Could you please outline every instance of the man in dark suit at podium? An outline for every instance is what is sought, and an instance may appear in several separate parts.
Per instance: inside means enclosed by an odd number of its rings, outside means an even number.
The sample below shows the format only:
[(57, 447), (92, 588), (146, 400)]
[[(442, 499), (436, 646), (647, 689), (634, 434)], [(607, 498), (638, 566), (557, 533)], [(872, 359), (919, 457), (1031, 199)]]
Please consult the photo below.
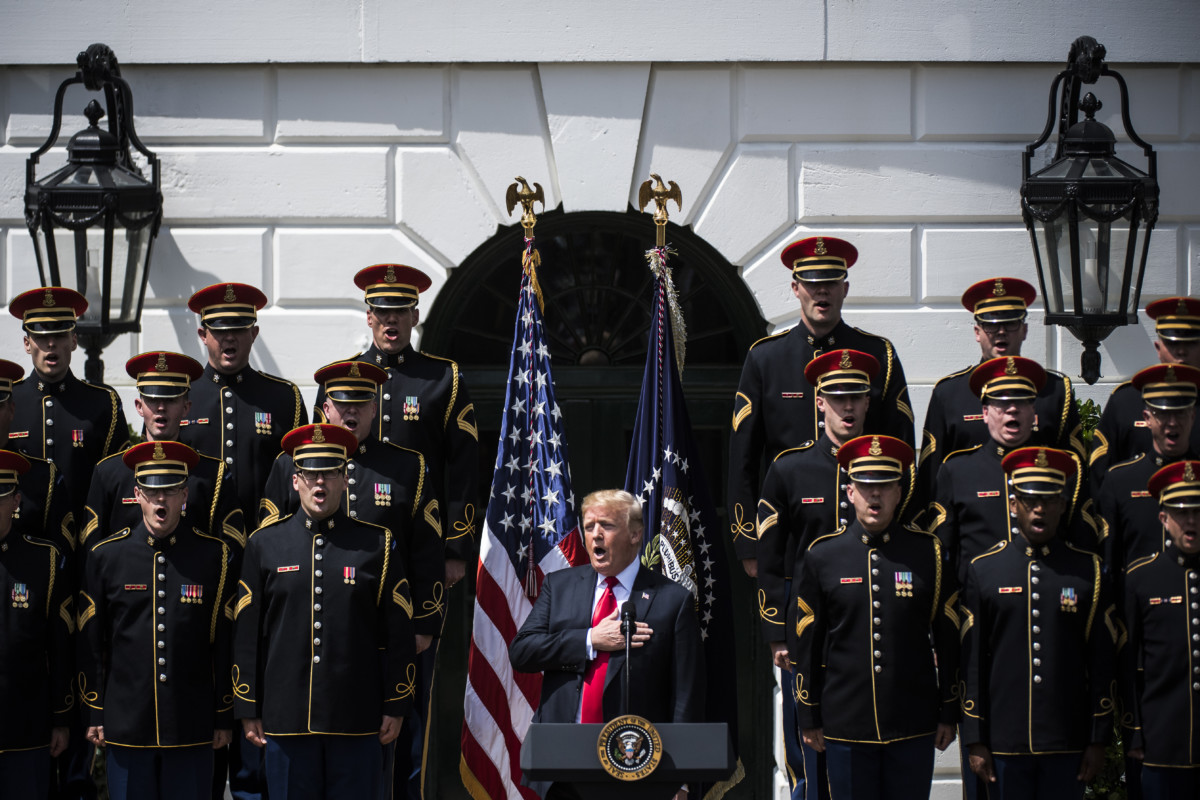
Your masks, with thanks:
[[(510, 646), (510, 659), (516, 671), (544, 673), (539, 704), (533, 722), (606, 722), (621, 713), (621, 673), (625, 660), (620, 610), (627, 600), (633, 601), (637, 622), (631, 645), (629, 711), (657, 723), (700, 722), (705, 680), (699, 628), (692, 595), (679, 584), (639, 564), (643, 533), (642, 510), (635, 496), (620, 490), (606, 490), (589, 494), (582, 503), (584, 537), (591, 564), (553, 572), (546, 577), (532, 611)], [(573, 797), (568, 788), (557, 783), (546, 797)]]

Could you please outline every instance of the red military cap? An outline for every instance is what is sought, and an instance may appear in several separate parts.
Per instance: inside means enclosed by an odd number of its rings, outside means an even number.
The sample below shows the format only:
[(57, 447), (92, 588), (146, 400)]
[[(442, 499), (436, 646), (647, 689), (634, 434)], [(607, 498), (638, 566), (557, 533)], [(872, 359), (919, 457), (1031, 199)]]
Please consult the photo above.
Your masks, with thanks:
[(126, 450), (122, 456), (123, 462), (134, 471), (137, 485), (149, 489), (174, 487), (185, 483), (190, 469), (195, 466), (199, 458), (197, 452), (185, 444), (175, 441), (146, 441), (133, 446)]
[(432, 280), (422, 272), (414, 267), (398, 264), (378, 264), (361, 269), (354, 277), (356, 285), (365, 292), (365, 302), (371, 307), (385, 309), (405, 309), (416, 305), (420, 294), (430, 287)]
[(150, 398), (172, 398), (182, 396), (188, 392), (191, 382), (199, 378), (203, 373), (203, 367), (198, 361), (184, 354), (166, 351), (156, 351), (138, 354), (126, 362), (126, 372), (136, 380), (137, 389), (141, 395)]
[(837, 458), (840, 466), (847, 471), (851, 480), (866, 483), (878, 483), (900, 481), (914, 461), (914, 450), (903, 441), (892, 437), (867, 435), (858, 437), (847, 442), (838, 449)]
[(1148, 316), (1156, 321), (1156, 333), (1161, 339), (1177, 341), (1200, 341), (1200, 300), (1187, 297), (1170, 297), (1149, 303), (1145, 309)]
[(961, 299), (962, 305), (973, 314), (978, 322), (1004, 322), (1024, 319), (1027, 313), (1027, 309), (1037, 297), (1037, 293), (1033, 286), (1024, 280), (1008, 277), (995, 277), (975, 283), (964, 292)]
[(818, 393), (829, 394), (862, 394), (870, 391), (871, 382), (879, 372), (879, 363), (872, 355), (854, 350), (847, 349), (828, 352), (811, 360), (804, 370), (805, 379), (815, 387)]
[(20, 454), (12, 451), (0, 449), (0, 497), (9, 496), (18, 486), (18, 477), (30, 468), (30, 463)]
[(975, 368), (971, 375), (970, 390), (983, 401), (996, 400), (1034, 400), (1046, 381), (1046, 372), (1036, 361), (1018, 356), (1003, 356), (986, 361)]
[(1195, 406), (1200, 388), (1200, 369), (1181, 364), (1157, 364), (1139, 371), (1132, 377), (1132, 385), (1142, 393), (1143, 402), (1151, 408), (1167, 410), (1189, 408)]
[(357, 448), (358, 442), (354, 433), (340, 426), (323, 423), (314, 423), (291, 430), (282, 439), (282, 448), (292, 456), (296, 468), (317, 471), (342, 469), (345, 465), (349, 454)]
[(29, 333), (60, 333), (74, 330), (77, 320), (88, 309), (88, 302), (83, 295), (72, 289), (61, 287), (42, 287), (21, 293), (9, 304), (9, 311), (15, 317), (22, 320), (24, 330)]
[(810, 237), (789, 244), (781, 254), (781, 259), (785, 267), (792, 271), (793, 279), (813, 282), (826, 281), (845, 280), (847, 271), (857, 260), (858, 252), (854, 245), (842, 239), (831, 237)]
[(267, 298), (263, 292), (250, 285), (238, 283), (223, 283), (208, 286), (194, 293), (188, 301), (188, 308), (201, 316), (201, 325), (216, 330), (244, 329), (255, 325), (257, 321), (257, 310), (262, 309), (267, 303)]
[(1200, 480), (1196, 479), (1200, 471), (1200, 461), (1181, 461), (1164, 466), (1151, 476), (1147, 487), (1151, 495), (1158, 498), (1160, 505), (1179, 508), (1200, 508)]
[(1002, 459), (1002, 467), (1016, 491), (1028, 494), (1051, 495), (1058, 495), (1064, 492), (1067, 486), (1067, 482), (1077, 471), (1077, 463), (1068, 452), (1059, 449), (1036, 447), (1024, 447), (1012, 451)]
[(0, 359), (0, 403), (7, 402), (11, 396), (13, 383), (20, 380), (24, 375), (24, 368), (14, 362)]
[(377, 389), (387, 380), (387, 373), (382, 369), (372, 364), (355, 361), (341, 361), (320, 368), (314, 375), (315, 381), (324, 387), (327, 397), (338, 402), (366, 402), (376, 399)]

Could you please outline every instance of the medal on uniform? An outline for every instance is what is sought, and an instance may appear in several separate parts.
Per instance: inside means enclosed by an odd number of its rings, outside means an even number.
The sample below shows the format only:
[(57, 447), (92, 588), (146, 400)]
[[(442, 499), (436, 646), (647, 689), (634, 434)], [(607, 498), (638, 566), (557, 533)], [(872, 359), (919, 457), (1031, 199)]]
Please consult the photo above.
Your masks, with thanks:
[(28, 608), (29, 593), (27, 585), (23, 583), (15, 583), (11, 592), (12, 606), (16, 608)]
[(911, 571), (897, 571), (895, 574), (895, 586), (896, 596), (901, 597), (913, 597), (913, 579)]
[(72, 446), (80, 448), (84, 446), (84, 431), (81, 429), (74, 429), (72, 432)]
[(403, 419), (406, 421), (418, 421), (420, 409), (418, 396), (406, 396), (403, 405)]
[(189, 604), (202, 604), (203, 585), (189, 585), (185, 584), (181, 586), (181, 602)]
[(1061, 590), (1060, 601), (1061, 610), (1065, 612), (1077, 612), (1078, 600), (1076, 590), (1072, 587), (1066, 587)]
[(255, 427), (256, 433), (263, 435), (270, 435), (272, 431), (271, 418), (271, 414), (264, 412), (255, 412)]
[(344, 583), (352, 585), (355, 584), (355, 575), (356, 567), (344, 567)]
[(376, 505), (381, 506), (391, 506), (391, 484), (387, 484), (375, 483), (374, 496)]

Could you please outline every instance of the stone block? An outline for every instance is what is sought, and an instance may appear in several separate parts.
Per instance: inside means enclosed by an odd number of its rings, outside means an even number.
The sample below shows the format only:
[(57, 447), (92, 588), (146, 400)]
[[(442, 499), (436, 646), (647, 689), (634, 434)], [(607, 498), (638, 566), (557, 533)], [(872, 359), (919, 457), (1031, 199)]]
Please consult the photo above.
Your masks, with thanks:
[[(659, 67), (652, 69), (648, 102), (643, 120), (641, 141), (629, 198), (630, 205), (637, 208), (638, 187), (652, 172), (679, 183), (685, 202), (679, 224), (689, 224), (702, 204), (699, 200), (706, 196), (720, 166), (732, 144), (732, 75), (728, 68)], [(696, 102), (696, 98), (704, 98), (704, 102)]]
[(843, 221), (900, 220), (1010, 220), (1019, 218), (1019, 170), (1014, 168), (1012, 148), (979, 146), (915, 148), (899, 146), (883, 147), (818, 148), (796, 145), (796, 159), (799, 169), (799, 220), (806, 221), (824, 219)]
[[(268, 96), (270, 70), (266, 67), (137, 65), (122, 69), (122, 74), (129, 83), (134, 97), (135, 126), (140, 138), (152, 149), (159, 142), (194, 142), (200, 140), (260, 142), (267, 138), (266, 117), (271, 106)], [(52, 127), (54, 95), (59, 83), (73, 74), (70, 70), (48, 67), (10, 68), (8, 78), (11, 101), (8, 134), (10, 142), (40, 146)], [(73, 134), (88, 125), (82, 111), (93, 97), (103, 104), (103, 97), (80, 86), (69, 88), (64, 100), (64, 117), (59, 142), (63, 147)]]
[(624, 212), (628, 205), (627, 187), (619, 178), (633, 174), (650, 71), (649, 63), (591, 65), (549, 63), (538, 66), (562, 204), (566, 212), (594, 210)]
[(823, 5), (815, 3), (784, 3), (779, 0), (748, 0), (734, 5), (710, 4), (699, 13), (694, 6), (675, 3), (645, 3), (634, 0), (612, 0), (606, 3), (569, 2), (557, 4), (549, 14), (545, 6), (501, 4), (479, 0), (460, 0), (452, 16), (437, 6), (368, 0), (362, 10), (364, 61), (508, 62), (533, 60), (565, 62), (713, 61), (756, 60), (815, 60), (823, 58)]
[(146, 308), (186, 306), (187, 301), (195, 291), (218, 282), (234, 282), (250, 284), (264, 291), (272, 303), (276, 302), (265, 265), (270, 232), (263, 228), (235, 229), (205, 228), (172, 228), (165, 226), (160, 231), (153, 250), (145, 304)]
[[(1195, 180), (1193, 176), (1200, 175), (1200, 148), (1193, 146), (1178, 146), (1169, 148), (1156, 148), (1158, 155), (1158, 170), (1160, 190), (1160, 215), (1176, 219), (1200, 217), (1200, 181)], [(1136, 166), (1140, 165), (1140, 160), (1126, 159)]]
[[(1079, 4), (1073, 0), (1045, 0), (1035, 6), (1002, 3), (982, 4), (968, 0), (918, 0), (909, 3), (890, 0), (827, 3), (825, 59), (835, 61), (1046, 62), (1056, 64), (1065, 63), (1071, 42), (1079, 35)], [(1148, 0), (1137, 4), (1112, 4), (1103, 6), (1102, 23), (1095, 26), (1111, 63), (1144, 62), (1189, 62), (1195, 60), (1195, 31), (1200, 29), (1200, 7), (1171, 0)]]
[(422, 296), (422, 305), (426, 306), (444, 283), (447, 274), (441, 265), (395, 229), (358, 229), (344, 230), (336, 229), (281, 229), (276, 232), (274, 252), (277, 297), (280, 303), (311, 302), (340, 304), (363, 310), (363, 292), (354, 284), (353, 277), (361, 268), (378, 263), (400, 263), (416, 267), (431, 277), (435, 284)]
[[(1186, 260), (1185, 269), (1187, 284), (1187, 294), (1194, 296), (1200, 296), (1200, 226), (1191, 226), (1181, 231), (1181, 235), (1185, 237), (1185, 253)], [(14, 235), (10, 231), (10, 236)]]
[(457, 149), (464, 162), (470, 165), (478, 177), (484, 192), (502, 219), (514, 223), (520, 218), (518, 209), (510, 219), (506, 209), (505, 195), (516, 174), (541, 184), (545, 193), (547, 210), (558, 206), (557, 178), (546, 147), (547, 131), (545, 115), (539, 104), (536, 72), (529, 67), (473, 68), (454, 69), (451, 108)]
[[(0, 150), (0, 224), (24, 227), (24, 199), (26, 159), (29, 153), (5, 148)], [(53, 151), (43, 156), (42, 163), (54, 164), (56, 168), (65, 163), (65, 152)], [(47, 169), (44, 174), (48, 174), (53, 169)], [(43, 172), (37, 173), (40, 177)]]
[(918, 294), (923, 302), (957, 304), (966, 288), (979, 281), (995, 277), (1017, 277), (1039, 287), (1029, 235), (1025, 227), (1009, 227), (927, 228), (921, 232), (920, 241), (922, 268), (921, 288)]
[(169, 222), (200, 220), (293, 220), (297, 219), (391, 221), (389, 152), (383, 147), (326, 148), (273, 146), (266, 148), (163, 149), (159, 154), (163, 164), (162, 186), (165, 218)]
[[(915, 88), (915, 116), (916, 138), (923, 141), (946, 140), (1028, 142), (1033, 140), (1044, 126), (1049, 86), (1060, 67), (1048, 65), (999, 65), (927, 64), (916, 67)], [(1014, 150), (1018, 163), (1020, 150)]]
[(447, 148), (401, 148), (396, 155), (397, 211), (400, 224), (451, 264), (458, 264), (480, 244), (496, 233), (497, 223), (493, 205), (482, 195), (467, 169), (454, 152)]
[(1183, 139), (1190, 142), (1200, 141), (1200, 68), (1194, 67), (1185, 67), (1182, 72), (1181, 89), (1183, 116), (1181, 126), (1181, 134)]
[(736, 70), (738, 137), (743, 141), (789, 141), (809, 139), (908, 140), (912, 135), (912, 70), (908, 65), (832, 66), (825, 64), (807, 64), (778, 66), (750, 64)]
[(366, 67), (354, 65), (310, 67), (280, 66), (277, 75), (276, 141), (316, 141), (331, 140), (441, 142), (448, 140), (446, 112), (449, 83), (449, 68), (379, 65)]
[(707, 204), (695, 219), (694, 230), (734, 264), (741, 264), (771, 239), (787, 227), (791, 218), (789, 198), (790, 177), (789, 146), (784, 144), (766, 145), (751, 144), (738, 146), (725, 173), (714, 188)]
[(23, 4), (19, 13), (14, 13), (2, 42), (6, 60), (15, 64), (60, 64), (66, 78), (73, 74), (75, 54), (90, 42), (104, 42), (110, 46), (123, 64), (170, 63), (223, 63), (319, 61), (350, 62), (362, 59), (361, 0), (307, 0), (248, 3), (219, 0), (204, 4), (139, 5), (135, 10), (102, 5), (82, 5), (72, 0), (47, 0), (34, 4)]

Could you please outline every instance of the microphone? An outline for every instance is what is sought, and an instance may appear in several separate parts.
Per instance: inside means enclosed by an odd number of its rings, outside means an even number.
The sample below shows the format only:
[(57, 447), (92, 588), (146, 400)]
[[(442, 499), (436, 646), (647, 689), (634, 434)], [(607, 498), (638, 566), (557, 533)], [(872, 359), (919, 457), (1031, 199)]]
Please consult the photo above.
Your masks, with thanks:
[(630, 669), (632, 637), (636, 629), (636, 611), (634, 603), (631, 599), (625, 601), (621, 608), (621, 631), (624, 635), (625, 643), (625, 657), (622, 669), (622, 715), (629, 714)]

